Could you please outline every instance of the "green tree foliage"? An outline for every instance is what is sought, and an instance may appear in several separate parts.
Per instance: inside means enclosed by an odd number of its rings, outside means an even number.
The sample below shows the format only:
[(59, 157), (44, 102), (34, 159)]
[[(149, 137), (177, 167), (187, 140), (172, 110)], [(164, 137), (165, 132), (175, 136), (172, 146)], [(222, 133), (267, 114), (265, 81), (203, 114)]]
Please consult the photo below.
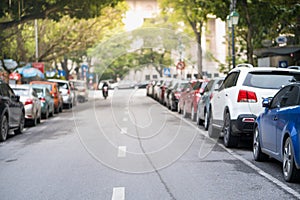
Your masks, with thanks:
[[(274, 40), (280, 35), (285, 35), (290, 36), (289, 44), (295, 45), (300, 43), (300, 5), (299, 1), (295, 0), (285, 1), (287, 0), (275, 0), (271, 1), (267, 0), (238, 0), (236, 3), (236, 9), (240, 15), (239, 23), (235, 28), (236, 34), (236, 38), (239, 49), (236, 49), (238, 54), (241, 53), (246, 52), (247, 58), (247, 62), (254, 64), (255, 63), (253, 53), (254, 49), (261, 48), (263, 47), (262, 42), (264, 40), (268, 40), (272, 41), (274, 46), (277, 45)], [(214, 6), (212, 6), (212, 13), (225, 21), (227, 16), (230, 12), (231, 0), (213, 0)], [(220, 10), (226, 11), (221, 13)]]
[(93, 18), (100, 15), (101, 9), (110, 6), (115, 6), (120, 0), (62, 0), (2, 0), (0, 3), (0, 30), (3, 30), (36, 19), (51, 19), (58, 20), (67, 15), (73, 18), (83, 18), (87, 19), (89, 18)]
[[(123, 27), (122, 16), (126, 9), (127, 9), (125, 3), (120, 3), (114, 7), (108, 7), (102, 8), (98, 17), (86, 19), (82, 18), (81, 19), (73, 18), (67, 15), (63, 16), (62, 17), (59, 22), (52, 19), (42, 19), (38, 20), (38, 30), (39, 52), (37, 60), (40, 62), (52, 62), (61, 63), (62, 68), (69, 74), (70, 69), (68, 69), (67, 61), (70, 60), (77, 63), (82, 62), (82, 58), (87, 55), (87, 50), (95, 46), (103, 39), (112, 35), (115, 29)], [(4, 48), (0, 49), (0, 54), (4, 58), (12, 58), (15, 60), (20, 61), (31, 62), (36, 60), (35, 55), (35, 39), (34, 22), (30, 21), (9, 29), (3, 32), (2, 36), (6, 39), (1, 41)]]
[(173, 15), (173, 21), (182, 21), (190, 26), (193, 32), (196, 39), (197, 45), (197, 61), (198, 77), (202, 79), (202, 59), (203, 61), (202, 52), (202, 30), (207, 20), (207, 16), (211, 13), (211, 9), (213, 2), (205, 0), (160, 0), (160, 5), (162, 9), (163, 7), (163, 12), (168, 15)]
[(144, 27), (130, 32), (126, 32), (114, 36), (99, 45), (92, 51), (90, 55), (96, 57), (97, 61), (95, 64), (97, 68), (97, 73), (106, 78), (110, 74), (110, 78), (123, 77), (129, 70), (133, 69), (136, 71), (150, 66), (154, 67), (162, 77), (163, 68), (168, 67), (172, 64), (171, 55), (171, 51), (176, 49), (178, 46), (178, 38), (181, 37), (183, 41), (190, 41), (189, 38), (184, 35), (180, 36), (174, 33), (174, 30), (170, 29), (151, 27)]

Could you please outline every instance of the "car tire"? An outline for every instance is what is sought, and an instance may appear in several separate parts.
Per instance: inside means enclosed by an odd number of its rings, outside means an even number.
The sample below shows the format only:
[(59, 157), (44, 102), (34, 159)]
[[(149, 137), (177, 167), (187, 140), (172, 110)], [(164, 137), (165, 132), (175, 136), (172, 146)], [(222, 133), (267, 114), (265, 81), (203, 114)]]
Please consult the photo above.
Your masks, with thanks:
[(282, 167), (284, 179), (288, 182), (294, 182), (299, 180), (300, 176), (300, 172), (296, 167), (294, 157), (295, 156), (293, 146), (292, 141), (290, 137), (289, 137), (285, 140), (284, 144), (283, 153), (283, 158)]
[[(208, 132), (209, 137), (212, 138), (218, 138), (220, 136), (219, 132), (213, 125), (213, 119), (212, 114), (210, 114), (209, 117)], [(211, 113), (211, 111), (209, 112)]]
[(268, 159), (268, 156), (264, 153), (261, 151), (260, 137), (260, 134), (258, 128), (259, 127), (256, 127), (253, 135), (253, 156), (255, 161), (264, 161)]
[(230, 114), (229, 112), (226, 112), (225, 116), (223, 129), (224, 135), (223, 139), (225, 147), (229, 148), (233, 147), (237, 147), (238, 145), (238, 137), (232, 135), (232, 128)]
[(204, 122), (203, 123), (205, 130), (208, 130), (210, 121), (210, 119), (209, 114), (210, 116), (209, 112), (206, 111), (204, 115)]
[(7, 139), (8, 131), (9, 131), (8, 126), (8, 121), (6, 115), (3, 115), (1, 120), (0, 135), (0, 141), (5, 141)]
[(23, 112), (20, 120), (18, 129), (14, 130), (14, 133), (17, 134), (22, 134), (23, 132), (23, 131), (25, 124), (25, 117)]

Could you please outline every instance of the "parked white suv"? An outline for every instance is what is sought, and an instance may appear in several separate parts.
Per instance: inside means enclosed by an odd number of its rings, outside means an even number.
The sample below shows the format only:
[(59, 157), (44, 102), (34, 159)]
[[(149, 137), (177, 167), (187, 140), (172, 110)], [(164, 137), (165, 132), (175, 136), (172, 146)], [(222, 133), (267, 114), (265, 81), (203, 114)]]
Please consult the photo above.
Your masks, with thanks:
[(221, 86), (215, 93), (211, 101), (210, 123), (208, 132), (210, 137), (214, 137), (223, 136), (224, 140), (224, 145), (227, 147), (234, 147), (238, 145), (240, 136), (247, 136), (252, 137), (254, 123), (258, 115), (263, 111), (262, 102), (262, 98), (273, 97), (278, 90), (283, 86), (292, 82), (300, 81), (300, 71), (293, 69), (276, 68), (270, 67), (254, 67), (248, 64), (241, 64), (229, 72)]

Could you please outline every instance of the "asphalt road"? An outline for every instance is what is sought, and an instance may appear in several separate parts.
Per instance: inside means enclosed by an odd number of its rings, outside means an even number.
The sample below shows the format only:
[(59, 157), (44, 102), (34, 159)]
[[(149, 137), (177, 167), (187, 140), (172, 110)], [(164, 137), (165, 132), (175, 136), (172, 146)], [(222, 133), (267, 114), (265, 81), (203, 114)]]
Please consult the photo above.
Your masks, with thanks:
[(90, 93), (90, 100), (44, 121), (36, 127), (27, 128), (23, 134), (10, 137), (6, 142), (0, 144), (0, 200), (37, 199), (64, 199), (119, 200), (123, 199), (138, 200), (161, 200), (175, 199), (179, 200), (214, 199), (300, 199), (300, 183), (288, 184), (282, 179), (281, 164), (273, 160), (262, 163), (255, 162), (252, 157), (251, 148), (246, 140), (238, 149), (227, 149), (223, 146), (221, 141), (215, 141), (208, 138), (207, 133), (202, 127), (198, 127), (188, 119), (183, 119), (181, 115), (170, 111), (145, 95), (145, 90), (116, 90), (110, 92), (108, 99), (104, 100), (98, 91)]

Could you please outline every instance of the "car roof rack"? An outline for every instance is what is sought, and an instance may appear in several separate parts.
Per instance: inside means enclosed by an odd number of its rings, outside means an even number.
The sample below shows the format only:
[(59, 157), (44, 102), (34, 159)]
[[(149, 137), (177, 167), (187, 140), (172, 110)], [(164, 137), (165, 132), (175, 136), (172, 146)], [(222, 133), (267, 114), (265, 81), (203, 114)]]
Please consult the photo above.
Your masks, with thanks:
[(253, 68), (253, 65), (248, 63), (240, 63), (242, 64), (238, 64), (236, 67), (236, 68), (241, 67), (246, 67)]

